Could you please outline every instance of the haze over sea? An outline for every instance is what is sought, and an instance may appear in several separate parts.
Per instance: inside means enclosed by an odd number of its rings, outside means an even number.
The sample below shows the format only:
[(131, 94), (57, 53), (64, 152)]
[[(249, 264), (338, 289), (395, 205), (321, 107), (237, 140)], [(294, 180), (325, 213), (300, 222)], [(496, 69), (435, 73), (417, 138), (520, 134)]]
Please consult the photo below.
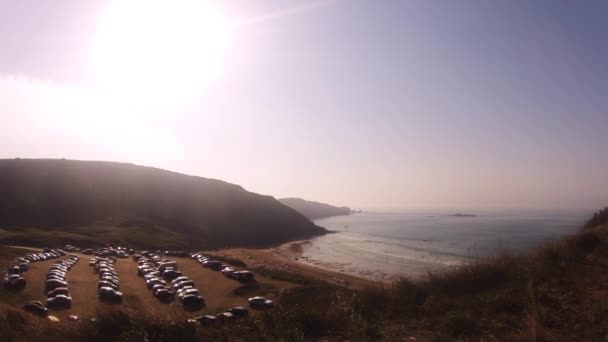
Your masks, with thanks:
[[(472, 260), (504, 253), (522, 252), (576, 231), (592, 213), (588, 210), (576, 209), (485, 209), (462, 211), (403, 210), (399, 211), (373, 211), (344, 216), (338, 216), (316, 220), (315, 224), (337, 232), (316, 238), (303, 245), (302, 261), (333, 270), (377, 280), (387, 281), (402, 275), (414, 278), (461, 265)], [(458, 213), (476, 216), (453, 216)]]

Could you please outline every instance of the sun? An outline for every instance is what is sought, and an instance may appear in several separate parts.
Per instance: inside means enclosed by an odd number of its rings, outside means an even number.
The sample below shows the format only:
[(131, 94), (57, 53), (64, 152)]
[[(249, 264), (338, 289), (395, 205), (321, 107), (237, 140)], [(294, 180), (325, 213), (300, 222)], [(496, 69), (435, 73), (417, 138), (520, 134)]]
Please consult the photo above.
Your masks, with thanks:
[(193, 94), (202, 86), (218, 77), (221, 70), (225, 51), (229, 40), (230, 29), (228, 21), (214, 4), (214, 2), (202, 0), (117, 0), (112, 2), (100, 19), (91, 50), (91, 68), (94, 84), (113, 94), (132, 99), (164, 100), (169, 101), (180, 99)]

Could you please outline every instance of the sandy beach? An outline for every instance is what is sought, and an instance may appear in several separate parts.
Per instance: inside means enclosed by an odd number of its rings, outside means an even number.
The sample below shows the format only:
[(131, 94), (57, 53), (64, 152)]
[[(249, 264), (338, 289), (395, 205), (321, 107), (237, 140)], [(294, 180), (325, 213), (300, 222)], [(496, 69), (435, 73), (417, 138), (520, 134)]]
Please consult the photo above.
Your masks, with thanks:
[(209, 254), (238, 259), (244, 262), (251, 268), (262, 267), (273, 270), (289, 272), (308, 277), (321, 280), (340, 285), (359, 289), (374, 286), (378, 286), (378, 282), (358, 276), (340, 273), (333, 269), (310, 264), (305, 260), (301, 259), (302, 249), (302, 245), (309, 243), (307, 240), (289, 242), (275, 247), (261, 249), (249, 248), (232, 248), (209, 252)]

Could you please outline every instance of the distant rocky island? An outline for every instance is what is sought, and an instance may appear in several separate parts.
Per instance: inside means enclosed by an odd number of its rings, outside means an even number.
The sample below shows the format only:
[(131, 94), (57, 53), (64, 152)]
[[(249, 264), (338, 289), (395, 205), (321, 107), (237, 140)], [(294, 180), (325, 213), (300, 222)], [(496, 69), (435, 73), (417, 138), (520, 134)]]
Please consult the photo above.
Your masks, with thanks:
[(452, 214), (448, 216), (457, 217), (476, 217), (479, 215), (472, 214), (456, 213), (454, 214)]
[(283, 198), (278, 200), (279, 202), (297, 211), (309, 219), (319, 219), (333, 216), (348, 215), (353, 211), (348, 207), (338, 207), (318, 202), (310, 201), (298, 198)]

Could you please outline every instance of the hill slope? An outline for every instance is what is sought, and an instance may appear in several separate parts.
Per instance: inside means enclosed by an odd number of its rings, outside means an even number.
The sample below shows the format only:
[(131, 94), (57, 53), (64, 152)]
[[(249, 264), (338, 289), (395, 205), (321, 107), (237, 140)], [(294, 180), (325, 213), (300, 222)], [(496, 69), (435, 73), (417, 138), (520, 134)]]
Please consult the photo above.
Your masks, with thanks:
[[(324, 229), (316, 226), (299, 213), (286, 207), (270, 196), (264, 196), (246, 191), (239, 186), (216, 180), (184, 175), (164, 170), (121, 163), (60, 160), (18, 160), (0, 160), (0, 242), (20, 242), (24, 239), (39, 239), (41, 243), (59, 233), (69, 240), (72, 235), (91, 236), (90, 243), (104, 243), (135, 235), (135, 242), (141, 244), (151, 237), (165, 238), (170, 245), (197, 247), (217, 247), (233, 245), (264, 245), (325, 233)], [(22, 234), (25, 228), (27, 237)]]
[(317, 219), (327, 217), (343, 215), (350, 215), (350, 208), (346, 207), (338, 207), (322, 203), (312, 201), (308, 201), (298, 198), (283, 198), (278, 200), (283, 204), (299, 212), (305, 216), (309, 219)]

